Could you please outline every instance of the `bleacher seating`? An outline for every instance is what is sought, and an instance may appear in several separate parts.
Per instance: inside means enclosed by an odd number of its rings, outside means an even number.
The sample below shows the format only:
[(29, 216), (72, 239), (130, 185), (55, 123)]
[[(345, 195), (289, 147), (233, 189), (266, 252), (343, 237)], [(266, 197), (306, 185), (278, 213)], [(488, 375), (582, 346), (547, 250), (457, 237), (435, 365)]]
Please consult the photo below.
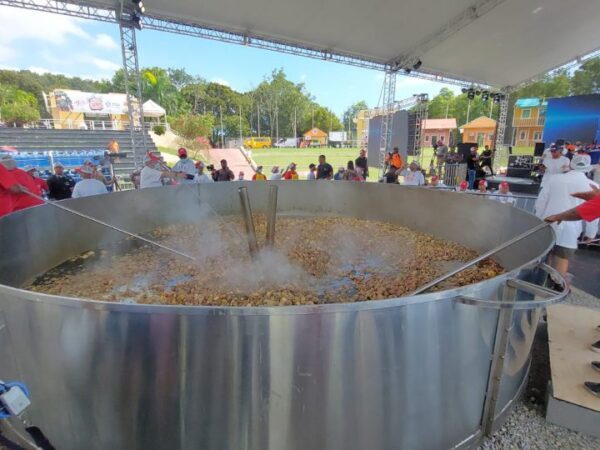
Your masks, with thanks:
[[(9, 128), (0, 128), (0, 146), (6, 146), (15, 147), (19, 152), (15, 154), (19, 167), (30, 164), (42, 169), (49, 168), (51, 163), (49, 151), (53, 152), (52, 157), (55, 162), (59, 161), (67, 167), (75, 167), (81, 165), (85, 159), (92, 159), (94, 155), (103, 154), (110, 140), (115, 139), (119, 142), (120, 152), (132, 156), (125, 158), (119, 158), (119, 161), (115, 161), (114, 168), (116, 175), (126, 176), (130, 174), (134, 167), (130, 136), (129, 131), (104, 130), (82, 130), (28, 129), (7, 127)], [(146, 130), (147, 151), (156, 151), (156, 147)]]

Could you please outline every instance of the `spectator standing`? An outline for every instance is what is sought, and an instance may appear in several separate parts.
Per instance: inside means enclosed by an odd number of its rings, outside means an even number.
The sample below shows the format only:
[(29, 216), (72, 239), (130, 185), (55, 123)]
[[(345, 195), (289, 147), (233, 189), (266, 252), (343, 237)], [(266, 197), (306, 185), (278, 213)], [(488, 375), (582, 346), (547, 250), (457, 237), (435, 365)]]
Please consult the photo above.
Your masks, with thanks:
[(425, 180), (424, 176), (417, 163), (414, 161), (410, 163), (408, 169), (401, 170), (400, 174), (404, 177), (402, 184), (406, 186), (425, 186)]
[(119, 153), (119, 149), (120, 149), (118, 141), (115, 139), (111, 139), (108, 144), (107, 146), (107, 150), (111, 153)]
[(396, 170), (396, 171), (401, 169), (404, 167), (404, 163), (401, 155), (400, 155), (398, 147), (394, 147), (392, 153), (390, 157), (390, 166)]
[(39, 191), (41, 195), (46, 195), (48, 191), (48, 186), (46, 181), (39, 177), (39, 173), (36, 167), (29, 165), (22, 169), (29, 174), (33, 180)]
[(3, 164), (0, 164), (0, 218), (14, 211), (14, 204), (17, 194), (25, 190), (25, 188), (17, 183), (14, 177)]
[(214, 181), (219, 182), (229, 181), (233, 181), (235, 178), (234, 172), (229, 169), (227, 161), (224, 159), (220, 161), (221, 169), (214, 172)]
[(469, 155), (467, 157), (467, 170), (468, 174), (467, 175), (469, 190), (473, 190), (475, 186), (475, 182), (477, 174), (477, 163), (479, 160), (477, 153), (477, 147), (471, 147)]
[(483, 171), (484, 167), (486, 167), (489, 169), (489, 175), (494, 175), (492, 164), (493, 157), (494, 151), (491, 150), (487, 144), (484, 148), (484, 150), (480, 156), (480, 167)]
[(553, 176), (564, 173), (564, 172), (569, 170), (570, 164), (569, 159), (561, 154), (561, 149), (553, 144), (549, 150), (550, 156), (545, 157), (542, 161), (542, 164), (544, 168), (544, 174), (541, 183), (541, 187), (544, 188)]
[(64, 173), (64, 166), (59, 162), (54, 165), (54, 175), (50, 176), (47, 181), (49, 194), (49, 198), (53, 200), (61, 200), (71, 198), (75, 183), (72, 178)]
[(516, 204), (516, 200), (513, 195), (510, 191), (508, 182), (501, 182), (499, 186), (498, 192), (492, 198), (497, 201), (509, 204), (514, 205)]
[(292, 162), (288, 167), (284, 173), (283, 175), (283, 179), (288, 180), (298, 180), (299, 178), (298, 174), (296, 170), (297, 166), (296, 164)]
[(29, 195), (25, 192), (29, 192), (38, 196), (41, 196), (41, 192), (36, 185), (30, 175), (26, 172), (18, 168), (16, 162), (11, 155), (2, 155), (0, 162), (2, 166), (7, 169), (10, 174), (21, 188), (20, 191), (12, 193), (12, 211), (18, 211), (26, 208), (43, 204), (44, 202)]
[(196, 172), (196, 168), (194, 162), (188, 158), (188, 154), (186, 149), (182, 147), (178, 149), (179, 161), (173, 166), (172, 171), (179, 176), (178, 177), (182, 179), (182, 184), (190, 184), (194, 183), (194, 179)]
[(245, 175), (243, 171), (240, 171), (238, 175), (238, 177), (237, 181), (244, 181), (244, 179)]
[(274, 166), (271, 171), (271, 175), (270, 180), (273, 181), (281, 180), (282, 176), (279, 166)]
[[(580, 205), (584, 202), (572, 195), (587, 190), (591, 183), (597, 189), (597, 184), (591, 182), (585, 175), (591, 168), (591, 161), (589, 156), (575, 154), (570, 162), (571, 171), (563, 174), (555, 174), (541, 191), (535, 205), (535, 211), (537, 216), (543, 219), (557, 214), (562, 211), (571, 209)], [(582, 232), (582, 221), (572, 221), (553, 225), (556, 237), (556, 244), (551, 253), (551, 265), (564, 276), (567, 274), (570, 257), (576, 252), (579, 237)], [(598, 228), (596, 220), (586, 227), (586, 236), (592, 238), (596, 236)]]
[(357, 169), (360, 168), (362, 169), (362, 174), (365, 180), (367, 179), (369, 174), (368, 169), (368, 160), (366, 156), (366, 151), (362, 148), (359, 153), (359, 157), (355, 159), (355, 166)]
[(73, 190), (72, 197), (75, 198), (85, 197), (95, 195), (105, 194), (108, 192), (104, 183), (95, 178), (94, 169), (88, 165), (84, 165), (79, 169), (82, 179), (75, 186)]
[(469, 183), (465, 180), (464, 180), (456, 187), (457, 192), (467, 192), (469, 189)]
[(147, 153), (144, 159), (144, 166), (140, 173), (140, 188), (142, 189), (163, 186), (163, 181), (168, 180), (172, 176), (171, 172), (167, 170), (163, 170), (160, 159), (157, 156)]
[(363, 173), (359, 173), (360, 170), (362, 172), (362, 168), (355, 168), (354, 162), (353, 161), (349, 161), (348, 160), (346, 169), (343, 176), (343, 180), (350, 181), (357, 181), (359, 182), (364, 181), (364, 177), (363, 179), (362, 174)]
[(486, 194), (488, 193), (487, 190), (488, 185), (486, 180), (480, 180), (478, 183), (478, 189), (477, 189), (479, 193)]
[(213, 183), (214, 181), (211, 174), (211, 176), (210, 176), (204, 173), (205, 165), (200, 161), (196, 164), (198, 172), (197, 173), (194, 177), (194, 183), (200, 184), (207, 183)]
[(331, 165), (327, 163), (325, 155), (319, 155), (319, 164), (317, 167), (316, 179), (320, 180), (324, 179), (325, 180), (331, 180), (333, 176), (333, 169)]
[(345, 171), (344, 167), (339, 167), (333, 178), (336, 181), (341, 181), (345, 179), (344, 177), (345, 175)]
[(307, 175), (307, 180), (316, 180), (316, 165), (312, 163), (309, 166), (309, 171)]
[(448, 152), (448, 148), (444, 143), (443, 141), (439, 140), (437, 143), (437, 147), (435, 148), (435, 152), (438, 171), (438, 173), (440, 173), (440, 169), (443, 164), (445, 163)]
[(267, 179), (267, 177), (262, 173), (263, 169), (263, 166), (257, 166), (255, 173), (252, 178), (253, 181), (266, 181)]

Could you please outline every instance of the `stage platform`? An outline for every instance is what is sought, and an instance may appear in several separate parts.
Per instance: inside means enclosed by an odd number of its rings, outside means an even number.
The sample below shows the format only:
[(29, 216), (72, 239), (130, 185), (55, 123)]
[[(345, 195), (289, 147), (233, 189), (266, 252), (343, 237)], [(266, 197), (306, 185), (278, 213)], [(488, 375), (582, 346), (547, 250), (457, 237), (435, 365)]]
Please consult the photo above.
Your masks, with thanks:
[(498, 189), (501, 182), (505, 182), (509, 183), (510, 192), (517, 193), (530, 194), (535, 195), (538, 193), (540, 184), (532, 179), (528, 178), (511, 177), (499, 175), (485, 177), (489, 187), (494, 189)]
[(562, 426), (600, 438), (600, 399), (587, 391), (583, 385), (584, 381), (591, 381), (600, 382), (600, 374), (591, 367), (590, 362), (600, 359), (600, 354), (593, 352), (590, 348), (590, 344), (600, 339), (600, 332), (596, 329), (600, 322), (600, 311), (579, 306), (567, 305), (562, 304), (548, 307), (548, 330), (551, 376), (551, 385), (548, 391), (548, 402), (546, 416), (547, 421)]

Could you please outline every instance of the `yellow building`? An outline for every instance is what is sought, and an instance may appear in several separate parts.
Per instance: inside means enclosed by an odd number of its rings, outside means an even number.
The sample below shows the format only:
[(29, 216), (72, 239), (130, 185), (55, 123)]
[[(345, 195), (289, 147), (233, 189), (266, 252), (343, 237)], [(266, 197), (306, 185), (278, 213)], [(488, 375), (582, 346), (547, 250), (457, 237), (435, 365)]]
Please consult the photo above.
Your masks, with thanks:
[(496, 129), (496, 120), (483, 116), (482, 116), (466, 124), (462, 128), (462, 142), (467, 143), (476, 143), (480, 147), (487, 145), (493, 148)]
[(513, 130), (512, 145), (519, 147), (533, 147), (535, 143), (543, 141), (543, 132), (545, 121), (547, 107), (547, 103), (544, 99), (534, 98), (518, 99), (515, 104), (512, 124)]
[(310, 146), (324, 146), (327, 144), (327, 140), (328, 134), (316, 127), (304, 133), (304, 141), (308, 142)]
[(356, 140), (357, 138), (359, 148), (363, 148), (366, 149), (368, 145), (369, 123), (371, 116), (371, 110), (360, 110), (357, 115), (353, 120), (356, 125)]
[(47, 94), (47, 104), (49, 112), (52, 116), (54, 129), (124, 129), (129, 124), (126, 96), (125, 94), (117, 93), (102, 94), (85, 92), (75, 90), (55, 89)]

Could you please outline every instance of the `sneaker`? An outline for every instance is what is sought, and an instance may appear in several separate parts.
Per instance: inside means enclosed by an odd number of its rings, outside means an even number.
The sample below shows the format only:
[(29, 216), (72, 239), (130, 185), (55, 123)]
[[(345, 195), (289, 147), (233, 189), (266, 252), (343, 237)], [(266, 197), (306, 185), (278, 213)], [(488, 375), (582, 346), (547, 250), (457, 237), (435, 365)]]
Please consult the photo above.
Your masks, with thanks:
[(592, 394), (598, 397), (600, 397), (600, 383), (585, 381), (584, 384), (585, 389)]
[(590, 348), (594, 351), (600, 353), (600, 340), (592, 344), (591, 344)]
[(593, 361), (591, 364), (592, 368), (599, 372), (600, 372), (600, 361)]

